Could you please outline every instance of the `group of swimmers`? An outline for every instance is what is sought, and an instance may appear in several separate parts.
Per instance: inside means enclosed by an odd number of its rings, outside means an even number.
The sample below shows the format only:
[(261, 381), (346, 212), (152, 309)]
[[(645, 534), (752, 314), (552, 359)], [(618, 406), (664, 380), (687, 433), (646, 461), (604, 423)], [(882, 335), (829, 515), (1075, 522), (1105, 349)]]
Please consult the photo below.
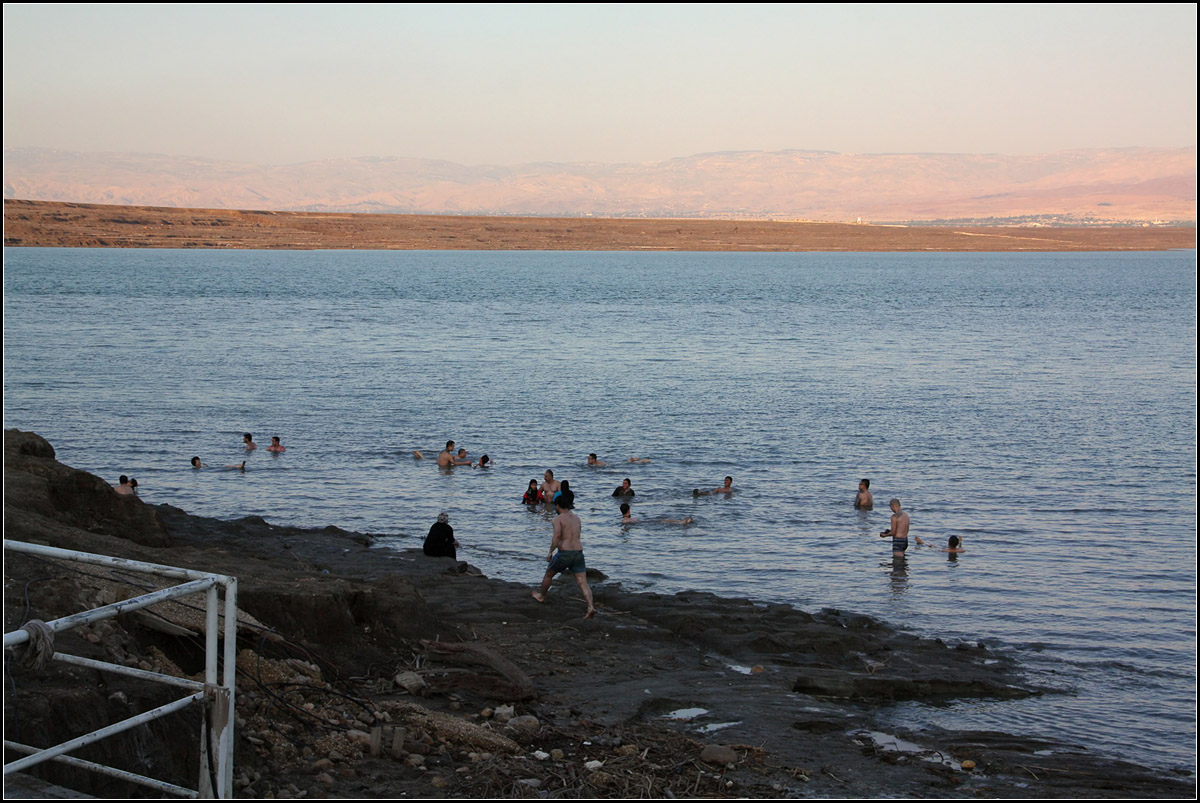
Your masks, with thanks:
[[(277, 454), (288, 451), (281, 443), (279, 436), (273, 436), (271, 444), (265, 450)], [(252, 433), (246, 432), (243, 436), (243, 446), (246, 452), (251, 452), (257, 449), (258, 445), (254, 442)], [(210, 466), (202, 462), (200, 456), (192, 456), (190, 463), (193, 469), (209, 468)], [(225, 465), (223, 468), (245, 472), (246, 460), (239, 463)]]
[[(889, 503), (892, 514), (890, 527), (879, 534), (881, 538), (891, 537), (892, 541), (893, 558), (903, 557), (908, 548), (908, 538), (910, 523), (909, 514), (903, 510), (899, 498), (892, 498)], [(854, 508), (862, 510), (873, 510), (873, 496), (869, 489), (871, 481), (867, 478), (862, 478), (854, 502)], [(961, 538), (957, 536), (949, 536), (947, 547), (939, 551), (955, 554), (964, 552)], [(935, 548), (932, 544), (925, 543), (918, 535), (915, 539), (917, 545)]]

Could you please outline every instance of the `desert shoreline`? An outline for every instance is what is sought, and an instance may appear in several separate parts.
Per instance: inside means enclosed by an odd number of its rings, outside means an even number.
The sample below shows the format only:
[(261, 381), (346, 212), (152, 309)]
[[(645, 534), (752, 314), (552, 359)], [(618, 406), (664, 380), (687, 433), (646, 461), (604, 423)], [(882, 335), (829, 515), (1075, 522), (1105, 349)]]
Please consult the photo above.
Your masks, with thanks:
[(109, 205), (21, 200), (4, 200), (5, 247), (176, 248), (271, 250), (506, 250), (732, 252), (1034, 252), (1155, 251), (1196, 248), (1195, 227), (1053, 227), (908, 226), (847, 223), (734, 220), (359, 214), (288, 212)]
[[(253, 618), (240, 624), (237, 792), (240, 797), (519, 797), (543, 791), (554, 797), (1174, 797), (1194, 794), (1194, 781), (1033, 737), (994, 732), (896, 729), (887, 710), (897, 701), (1004, 700), (1058, 692), (1032, 685), (1012, 658), (981, 643), (919, 638), (875, 619), (832, 609), (809, 614), (791, 606), (697, 592), (631, 592), (614, 579), (593, 578), (599, 618), (586, 621), (573, 582), (559, 581), (544, 606), (529, 599), (531, 585), (467, 573), (451, 559), (374, 547), (370, 534), (279, 526), (253, 516), (223, 522), (117, 494), (102, 479), (57, 462), (52, 446), (32, 433), (5, 431), (5, 537), (239, 576), (239, 611)], [(113, 681), (92, 691), (96, 675), (69, 667), (41, 676), (19, 669), (5, 710), (20, 707), (22, 726), (52, 737), (76, 727), (95, 708), (116, 713), (135, 700), (149, 704), (145, 690)], [(196, 638), (167, 627), (193, 626), (176, 611), (157, 611), (168, 623), (133, 617), (60, 639), (64, 651), (176, 672), (193, 661)], [(132, 582), (127, 575), (83, 576), (54, 562), (13, 555), (6, 559), (6, 632), (23, 611), (47, 621)], [(187, 772), (189, 727), (163, 734), (154, 760)], [(371, 754), (369, 731), (381, 727), (403, 734), (389, 755)], [(464, 670), (453, 654), (462, 649), (491, 663)], [(507, 702), (521, 724), (505, 724), (494, 714)], [(678, 709), (704, 709), (694, 722), (666, 716)], [(114, 760), (129, 750), (113, 739)], [(889, 740), (918, 748), (890, 750)], [(274, 704), (286, 693), (291, 707)]]

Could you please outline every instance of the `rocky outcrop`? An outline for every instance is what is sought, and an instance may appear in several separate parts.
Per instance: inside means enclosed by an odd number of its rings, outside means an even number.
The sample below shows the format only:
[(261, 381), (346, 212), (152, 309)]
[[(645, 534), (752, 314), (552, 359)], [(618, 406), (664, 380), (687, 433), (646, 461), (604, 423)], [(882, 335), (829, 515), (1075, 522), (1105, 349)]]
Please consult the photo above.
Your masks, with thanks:
[(5, 523), (8, 536), (15, 538), (42, 538), (56, 528), (46, 524), (59, 524), (129, 540), (147, 546), (163, 547), (171, 544), (166, 528), (154, 508), (145, 504), (136, 495), (118, 495), (109, 484), (95, 475), (63, 465), (56, 460), (54, 450), (47, 441), (34, 433), (12, 429), (5, 431), (4, 451), (5, 475)]

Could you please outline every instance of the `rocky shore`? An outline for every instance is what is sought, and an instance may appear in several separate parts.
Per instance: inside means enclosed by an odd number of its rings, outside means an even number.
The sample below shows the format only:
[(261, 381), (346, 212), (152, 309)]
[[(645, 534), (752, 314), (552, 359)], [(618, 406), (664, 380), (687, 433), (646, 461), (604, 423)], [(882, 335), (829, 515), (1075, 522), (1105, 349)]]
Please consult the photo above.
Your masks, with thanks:
[[(593, 578), (599, 617), (586, 621), (574, 582), (558, 582), (544, 606), (531, 600), (528, 586), (494, 579), (447, 559), (373, 548), (368, 534), (276, 526), (256, 517), (221, 522), (119, 496), (102, 479), (57, 463), (51, 446), (34, 433), (5, 432), (5, 538), (227, 574), (239, 577), (239, 677), (235, 787), (239, 797), (1191, 797), (1196, 782), (1091, 754), (1082, 748), (993, 732), (895, 732), (876, 723), (895, 700), (1005, 699), (1038, 694), (1015, 665), (980, 642), (949, 644), (912, 636), (869, 618), (831, 609), (815, 613), (692, 592), (669, 595), (629, 592), (615, 579)], [(37, 673), (6, 657), (10, 674), (5, 700), (5, 734), (30, 744), (52, 744), (162, 702), (147, 685), (58, 664)], [(193, 676), (204, 653), (193, 610), (166, 604), (152, 616), (130, 614), (60, 637), (59, 650)], [(15, 554), (5, 557), (5, 630), (32, 619), (51, 619), (141, 592), (145, 579)], [(90, 757), (194, 786), (197, 719), (186, 714), (98, 744)], [(112, 780), (54, 767), (36, 771), (47, 780), (96, 795), (143, 794)]]

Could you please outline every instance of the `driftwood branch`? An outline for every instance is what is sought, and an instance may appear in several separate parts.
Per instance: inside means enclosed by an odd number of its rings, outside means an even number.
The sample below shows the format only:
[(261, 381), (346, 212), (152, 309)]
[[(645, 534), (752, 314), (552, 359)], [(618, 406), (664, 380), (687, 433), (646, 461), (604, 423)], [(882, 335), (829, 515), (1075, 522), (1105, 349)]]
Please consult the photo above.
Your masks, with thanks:
[(466, 688), (499, 700), (514, 701), (535, 699), (537, 695), (530, 677), (512, 662), (489, 648), (476, 644), (427, 641), (421, 641), (428, 655), (443, 662), (488, 667), (501, 676), (497, 677), (489, 674), (456, 672), (443, 677), (425, 677), (434, 691), (443, 691)]

